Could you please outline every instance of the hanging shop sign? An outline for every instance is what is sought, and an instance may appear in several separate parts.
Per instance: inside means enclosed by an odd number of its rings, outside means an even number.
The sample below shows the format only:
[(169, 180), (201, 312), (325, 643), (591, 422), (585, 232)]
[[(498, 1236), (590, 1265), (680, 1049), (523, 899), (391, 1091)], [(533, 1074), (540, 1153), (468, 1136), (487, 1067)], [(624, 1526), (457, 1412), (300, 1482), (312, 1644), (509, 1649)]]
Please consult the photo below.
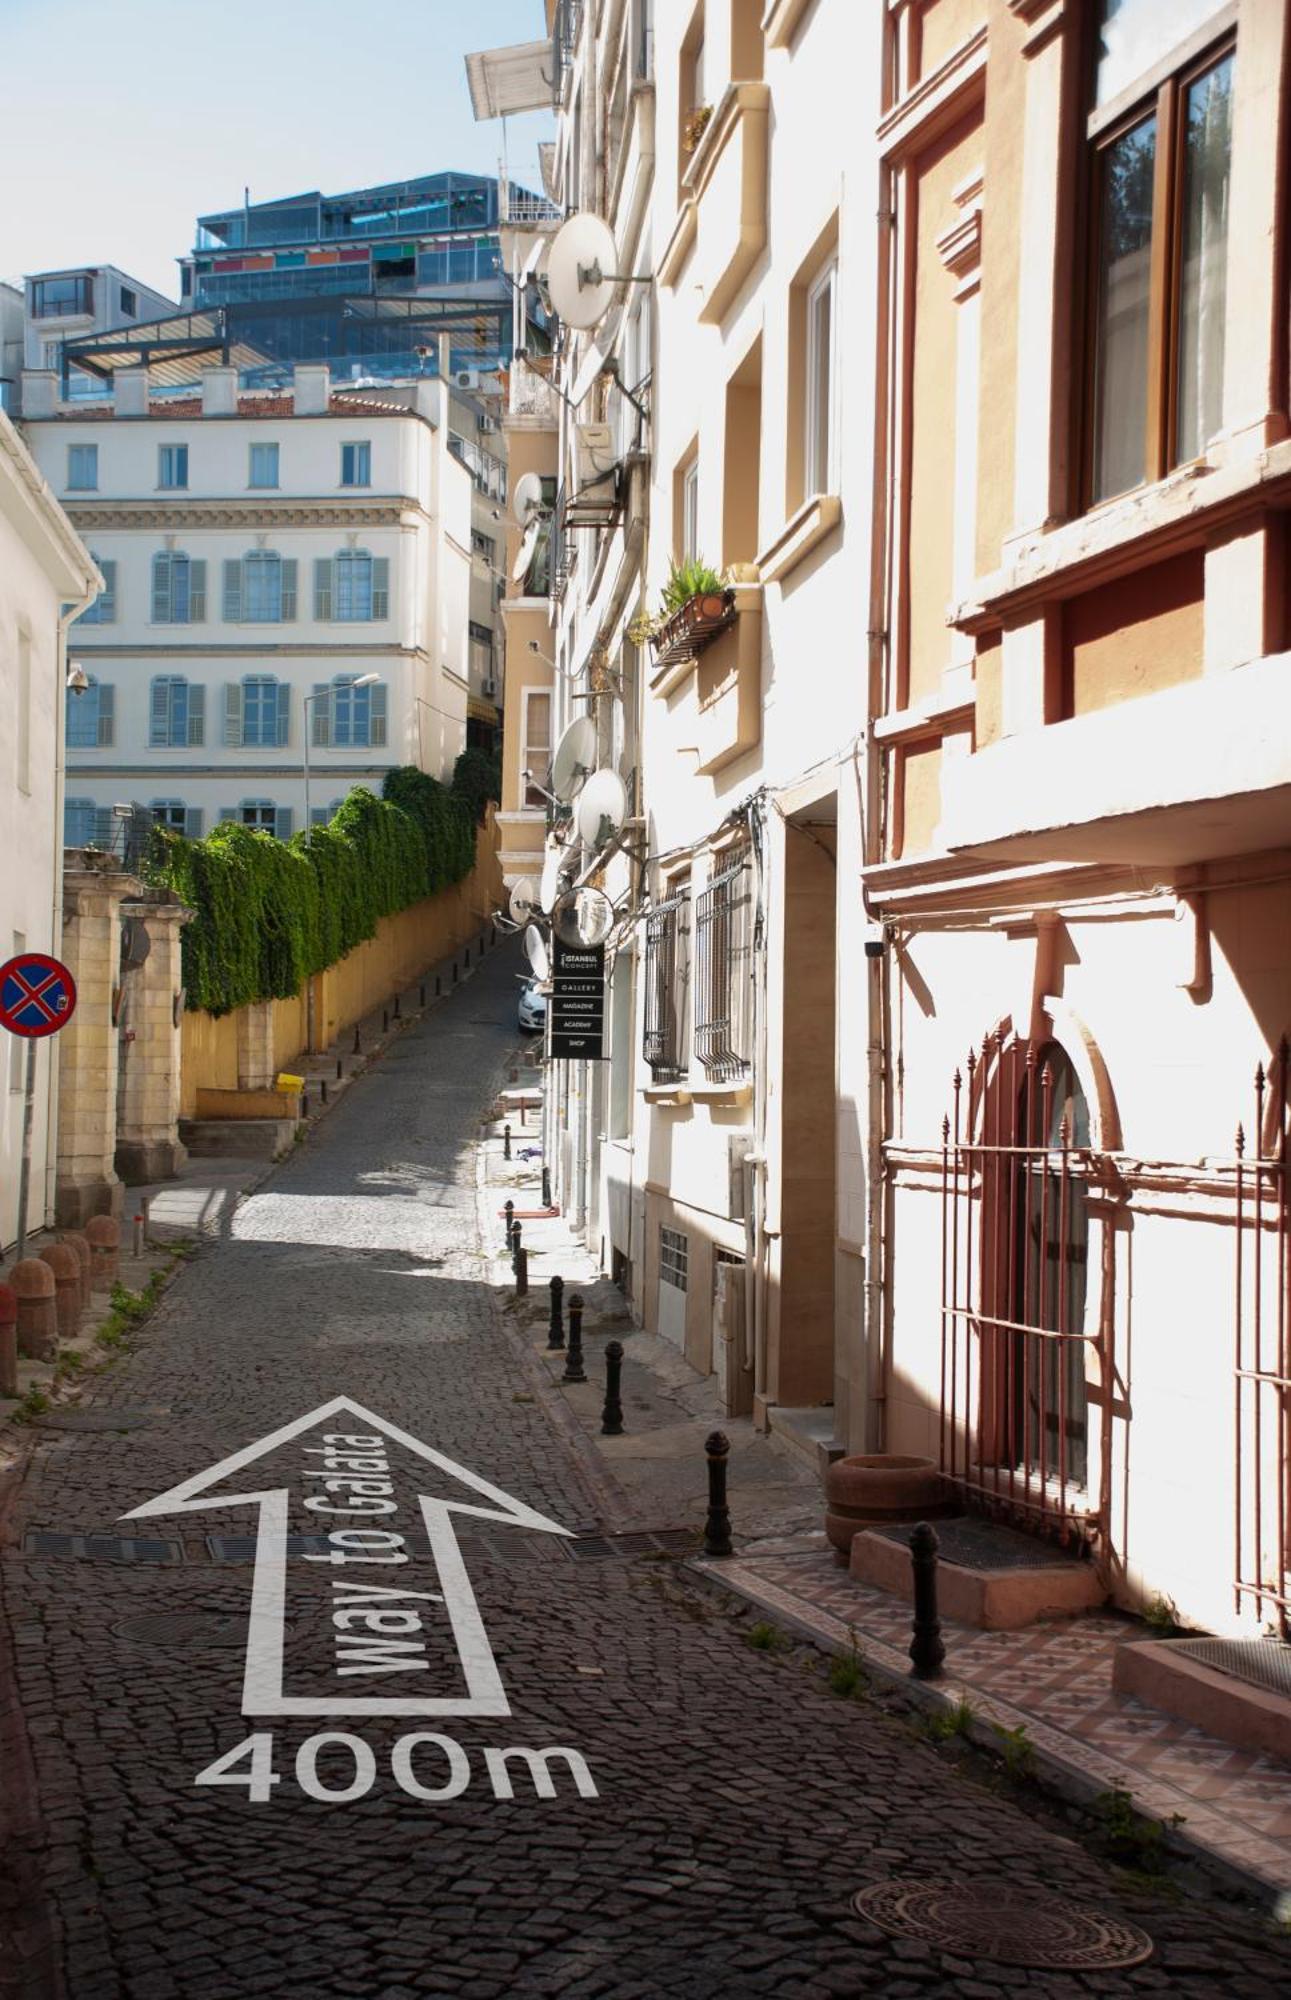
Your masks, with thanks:
[(551, 1030), (550, 1055), (557, 1060), (604, 1060), (605, 988), (605, 953), (603, 945), (570, 947), (553, 934), (552, 943), (551, 994), (547, 1011)]

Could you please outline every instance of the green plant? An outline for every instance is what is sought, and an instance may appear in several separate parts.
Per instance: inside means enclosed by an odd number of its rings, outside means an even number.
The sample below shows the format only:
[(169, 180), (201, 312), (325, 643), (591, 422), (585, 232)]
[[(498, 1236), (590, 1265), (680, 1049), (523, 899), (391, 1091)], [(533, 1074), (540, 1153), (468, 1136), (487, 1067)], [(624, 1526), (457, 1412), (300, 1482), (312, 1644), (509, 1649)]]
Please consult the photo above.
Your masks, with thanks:
[(851, 1633), (849, 1651), (845, 1654), (840, 1654), (831, 1659), (828, 1669), (828, 1683), (833, 1692), (843, 1698), (850, 1698), (868, 1686), (869, 1678), (853, 1629)]
[(499, 756), (471, 746), (461, 753), (455, 762), (452, 786), (453, 793), (472, 814), (475, 824), (483, 821), (488, 803), (501, 801), (501, 761)]
[(672, 563), (662, 594), (663, 613), (670, 615), (675, 613), (696, 596), (721, 592), (724, 587), (721, 575), (700, 557), (693, 557), (680, 564)]
[(758, 1621), (750, 1627), (745, 1636), (746, 1642), (752, 1649), (765, 1652), (779, 1651), (783, 1643), (783, 1636), (777, 1627), (767, 1621)]
[(634, 646), (640, 647), (657, 634), (661, 622), (659, 618), (645, 610), (640, 610), (626, 627), (626, 636)]
[(28, 1423), (51, 1407), (50, 1398), (39, 1389), (34, 1387), (29, 1389), (13, 1413), (15, 1421), (22, 1423)]
[(1004, 1764), (1007, 1775), (1017, 1782), (1033, 1776), (1035, 1758), (1033, 1745), (1024, 1722), (1009, 1730), (998, 1723), (991, 1725), (1000, 1741)]
[(1092, 1806), (1093, 1814), (1099, 1823), (1104, 1847), (1110, 1858), (1143, 1874), (1156, 1874), (1163, 1865), (1163, 1844), (1167, 1826), (1175, 1827), (1183, 1823), (1183, 1815), (1173, 1814), (1166, 1823), (1140, 1813), (1135, 1806), (1131, 1794), (1123, 1787), (1114, 1787), (1096, 1796)]
[(933, 1712), (926, 1718), (925, 1733), (930, 1740), (939, 1743), (970, 1736), (975, 1712), (967, 1698), (961, 1696), (950, 1708)]
[(695, 152), (713, 115), (713, 108), (710, 104), (694, 108), (684, 119), (682, 133), (682, 148), (688, 154)]
[(1159, 1593), (1151, 1598), (1143, 1613), (1144, 1621), (1159, 1637), (1168, 1638), (1176, 1635), (1181, 1629), (1177, 1621), (1175, 1605), (1171, 1599)]

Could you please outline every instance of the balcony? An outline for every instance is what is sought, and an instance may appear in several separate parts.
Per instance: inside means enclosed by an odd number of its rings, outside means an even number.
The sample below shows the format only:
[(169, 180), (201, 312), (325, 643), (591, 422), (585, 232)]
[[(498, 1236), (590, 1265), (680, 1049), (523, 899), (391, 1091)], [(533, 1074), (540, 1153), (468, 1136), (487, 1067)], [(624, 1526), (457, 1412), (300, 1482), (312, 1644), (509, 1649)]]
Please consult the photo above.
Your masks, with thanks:
[(660, 283), (674, 288), (693, 253), (693, 280), (704, 298), (698, 317), (704, 323), (721, 323), (766, 247), (768, 234), (768, 137), (770, 90), (764, 83), (736, 82), (728, 86), (704, 132), (684, 177), (684, 194), (678, 217), (657, 268)]
[(505, 462), (456, 432), (450, 431), (448, 435), (448, 450), (470, 474), (477, 491), (489, 498), (500, 502), (505, 501), (507, 489), (507, 468)]
[(521, 355), (516, 355), (510, 370), (507, 415), (509, 420), (522, 419), (528, 428), (556, 428), (558, 419), (558, 402), (549, 378), (550, 358), (544, 356), (542, 369)]
[(942, 820), (937, 841), (947, 851), (1017, 863), (1052, 860), (1108, 860), (1153, 866), (1185, 864), (1284, 845), (1291, 818), (1291, 740), (1279, 723), (1291, 702), (1291, 654), (1284, 653), (1126, 701), (1100, 711), (1024, 731), (943, 766)]

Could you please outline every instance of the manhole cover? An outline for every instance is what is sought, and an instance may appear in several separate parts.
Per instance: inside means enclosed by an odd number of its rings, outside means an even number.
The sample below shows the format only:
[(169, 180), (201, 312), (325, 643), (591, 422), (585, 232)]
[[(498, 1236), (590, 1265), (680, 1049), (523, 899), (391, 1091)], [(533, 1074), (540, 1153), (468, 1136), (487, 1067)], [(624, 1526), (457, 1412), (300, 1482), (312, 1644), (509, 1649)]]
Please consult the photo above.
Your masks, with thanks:
[(111, 1628), (112, 1635), (128, 1644), (148, 1647), (223, 1648), (244, 1648), (247, 1637), (246, 1617), (217, 1613), (160, 1613), (143, 1613), (127, 1618)]
[(859, 1914), (889, 1934), (919, 1939), (963, 1957), (1034, 1969), (1098, 1970), (1139, 1965), (1152, 1956), (1153, 1941), (1134, 1925), (1082, 1906), (1019, 1889), (1007, 1882), (897, 1881), (874, 1883), (855, 1894), (852, 1904)]
[(142, 1427), (152, 1420), (152, 1413), (140, 1410), (103, 1406), (88, 1408), (71, 1408), (63, 1410), (52, 1410), (35, 1418), (38, 1427), (73, 1432), (122, 1432)]
[[(1051, 1542), (1038, 1540), (1009, 1527), (974, 1519), (951, 1519), (936, 1522), (939, 1557), (946, 1562), (975, 1571), (1047, 1568), (1079, 1562), (1082, 1557)], [(898, 1524), (878, 1530), (885, 1538), (908, 1545), (915, 1524)]]

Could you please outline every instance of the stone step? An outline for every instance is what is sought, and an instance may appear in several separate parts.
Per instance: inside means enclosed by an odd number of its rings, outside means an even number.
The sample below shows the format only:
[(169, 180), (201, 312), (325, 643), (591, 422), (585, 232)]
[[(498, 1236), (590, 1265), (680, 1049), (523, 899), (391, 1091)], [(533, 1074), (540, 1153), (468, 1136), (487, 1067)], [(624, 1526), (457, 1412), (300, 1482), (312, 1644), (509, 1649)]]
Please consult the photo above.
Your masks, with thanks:
[(212, 1119), (180, 1121), (180, 1136), (190, 1155), (205, 1157), (213, 1156), (275, 1159), (283, 1156), (292, 1146), (297, 1128), (295, 1119)]

